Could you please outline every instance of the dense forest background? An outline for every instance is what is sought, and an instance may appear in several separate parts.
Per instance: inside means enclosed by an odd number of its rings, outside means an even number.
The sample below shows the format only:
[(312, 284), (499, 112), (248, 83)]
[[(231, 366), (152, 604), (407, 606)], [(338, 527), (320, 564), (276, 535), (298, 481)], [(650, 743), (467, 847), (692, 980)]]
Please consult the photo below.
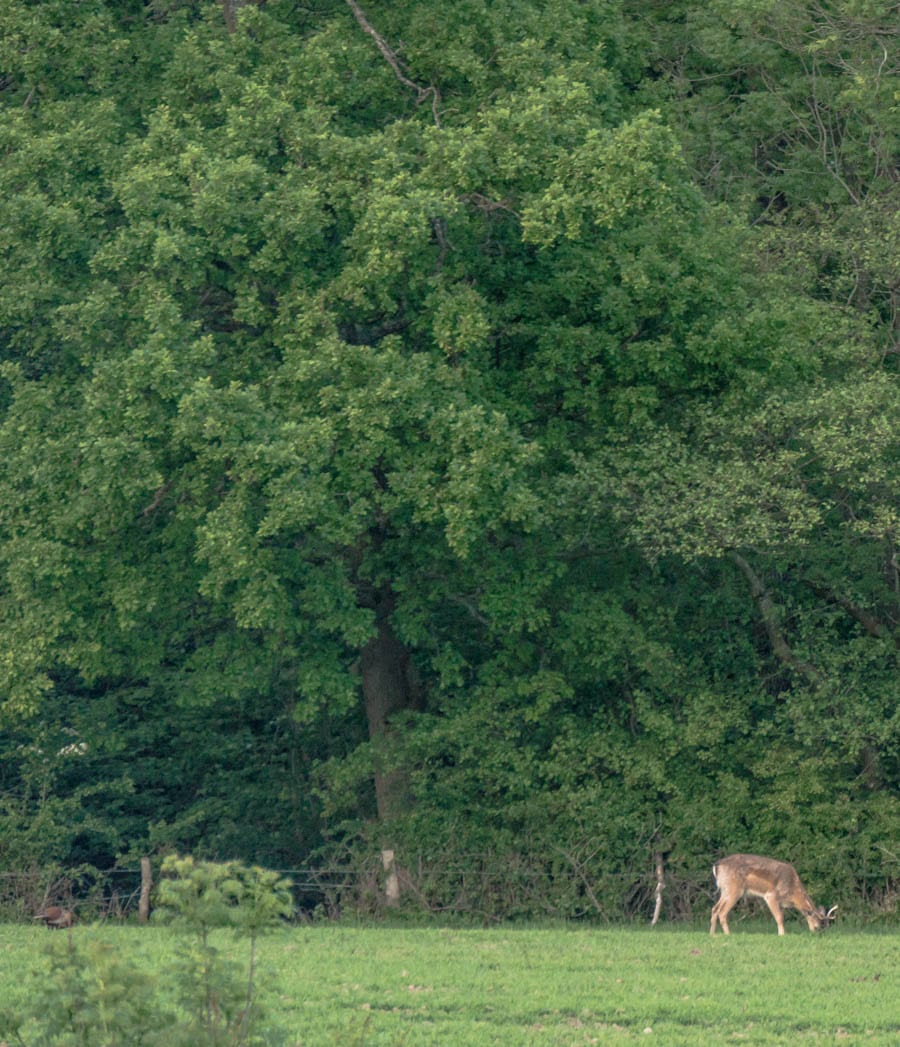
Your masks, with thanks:
[[(178, 851), (293, 868), (359, 860), (390, 846), (428, 907), (452, 906), (466, 867), (493, 868), (476, 911), (616, 915), (661, 854), (676, 882), (708, 885), (713, 858), (740, 849), (794, 860), (815, 896), (867, 911), (890, 911), (900, 885), (900, 279), (898, 5), (884, 0), (270, 0), (257, 4), (179, 0), (0, 0), (0, 872), (133, 867), (139, 855)], [(540, 891), (495, 891), (503, 870), (542, 876)]]

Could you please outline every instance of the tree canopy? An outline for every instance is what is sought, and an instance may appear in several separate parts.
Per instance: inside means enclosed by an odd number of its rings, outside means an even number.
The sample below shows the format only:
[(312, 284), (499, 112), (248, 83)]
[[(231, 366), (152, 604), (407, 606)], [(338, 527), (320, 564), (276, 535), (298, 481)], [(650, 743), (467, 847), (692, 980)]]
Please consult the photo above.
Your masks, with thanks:
[(293, 867), (335, 842), (389, 843), (405, 852), (555, 854), (600, 910), (602, 877), (643, 867), (657, 850), (686, 872), (726, 849), (772, 851), (803, 862), (822, 881), (863, 896), (899, 873), (889, 846), (900, 826), (900, 578), (896, 36), (889, 3), (742, 0), (725, 4), (550, 0), (216, 4), (4, 1), (0, 10), (0, 246), (5, 277), (0, 288), (0, 864), (111, 864), (155, 848)]

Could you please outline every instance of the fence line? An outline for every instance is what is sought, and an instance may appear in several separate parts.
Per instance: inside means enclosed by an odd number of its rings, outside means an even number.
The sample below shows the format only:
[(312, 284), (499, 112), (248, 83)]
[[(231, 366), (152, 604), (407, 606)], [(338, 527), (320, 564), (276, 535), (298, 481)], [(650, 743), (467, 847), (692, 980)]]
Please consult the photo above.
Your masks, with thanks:
[[(651, 861), (637, 871), (605, 870), (601, 860), (588, 866), (559, 860), (548, 855), (487, 853), (459, 856), (407, 855), (407, 862), (395, 864), (402, 903), (425, 914), (451, 914), (494, 922), (509, 918), (588, 918), (614, 922), (638, 919), (686, 920), (711, 904), (715, 888), (707, 871), (666, 867), (663, 890), (659, 866)], [(47, 901), (74, 906), (84, 918), (128, 918), (137, 913), (141, 890), (141, 869), (120, 867), (107, 869), (0, 871), (0, 920), (28, 917)], [(297, 919), (336, 918), (343, 913), (376, 917), (392, 904), (386, 896), (386, 876), (380, 855), (374, 852), (354, 863), (272, 869), (291, 881)], [(857, 895), (864, 904), (885, 912), (896, 908), (900, 885), (889, 876), (870, 873), (857, 883)]]

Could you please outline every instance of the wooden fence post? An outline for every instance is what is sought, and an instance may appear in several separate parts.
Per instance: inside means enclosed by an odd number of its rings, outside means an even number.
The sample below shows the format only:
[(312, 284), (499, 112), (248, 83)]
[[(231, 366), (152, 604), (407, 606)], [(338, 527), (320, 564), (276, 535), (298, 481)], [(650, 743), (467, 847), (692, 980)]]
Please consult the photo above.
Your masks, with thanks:
[(139, 918), (142, 923), (146, 923), (149, 919), (150, 911), (150, 895), (152, 884), (152, 872), (151, 863), (149, 857), (141, 857), (141, 891), (139, 905)]
[(381, 853), (383, 866), (386, 877), (385, 884), (385, 897), (387, 905), (393, 907), (398, 905), (400, 898), (400, 881), (395, 866), (395, 852), (391, 849), (383, 849)]

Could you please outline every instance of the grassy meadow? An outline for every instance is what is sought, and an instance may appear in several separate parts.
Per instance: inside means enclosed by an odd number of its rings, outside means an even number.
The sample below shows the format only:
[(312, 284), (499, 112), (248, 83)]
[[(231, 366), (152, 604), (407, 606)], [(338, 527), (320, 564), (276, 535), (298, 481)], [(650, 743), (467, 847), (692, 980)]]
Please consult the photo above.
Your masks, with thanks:
[[(827, 934), (813, 935), (792, 919), (786, 937), (779, 939), (771, 920), (734, 920), (732, 936), (711, 939), (703, 928), (628, 928), (479, 929), (356, 927), (326, 924), (282, 929), (260, 941), (260, 979), (270, 1015), (287, 1034), (287, 1043), (304, 1047), (364, 1045), (569, 1045), (641, 1042), (668, 1045), (809, 1043), (900, 1044), (900, 935), (835, 928)], [(29, 990), (23, 973), (40, 963), (50, 932), (38, 927), (0, 926), (0, 1007), (14, 1005)], [(174, 933), (166, 928), (112, 927), (75, 927), (75, 936), (95, 937), (122, 950), (149, 972), (172, 962)], [(216, 944), (244, 962), (247, 947), (222, 933)]]

